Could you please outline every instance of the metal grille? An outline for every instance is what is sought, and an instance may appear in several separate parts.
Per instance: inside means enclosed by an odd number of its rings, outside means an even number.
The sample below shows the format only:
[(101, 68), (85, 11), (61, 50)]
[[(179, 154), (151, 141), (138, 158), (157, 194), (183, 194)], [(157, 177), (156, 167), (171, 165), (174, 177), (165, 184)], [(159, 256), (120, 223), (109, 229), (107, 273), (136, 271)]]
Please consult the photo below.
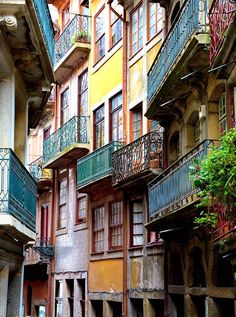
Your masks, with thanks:
[(29, 165), (29, 171), (31, 175), (34, 179), (36, 181), (42, 180), (45, 179), (49, 180), (52, 179), (52, 170), (50, 169), (43, 169), (42, 166), (42, 157), (39, 157), (38, 159), (34, 161), (30, 164)]

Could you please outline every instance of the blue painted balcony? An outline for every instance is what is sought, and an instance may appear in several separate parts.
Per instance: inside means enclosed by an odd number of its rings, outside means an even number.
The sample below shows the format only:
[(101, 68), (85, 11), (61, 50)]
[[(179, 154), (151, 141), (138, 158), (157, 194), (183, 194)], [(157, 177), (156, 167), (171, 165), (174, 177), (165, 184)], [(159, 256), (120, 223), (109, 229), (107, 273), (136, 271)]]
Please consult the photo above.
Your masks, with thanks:
[(29, 171), (31, 175), (37, 183), (38, 192), (43, 192), (41, 191), (46, 190), (52, 187), (52, 170), (50, 169), (44, 169), (42, 166), (42, 157), (40, 157), (34, 161), (30, 164), (29, 165)]
[(95, 183), (99, 181), (103, 181), (112, 176), (112, 156), (113, 152), (122, 147), (123, 143), (121, 142), (112, 142), (102, 147), (87, 155), (81, 159), (77, 161), (77, 188), (85, 192), (87, 188), (94, 186), (94, 182)]
[(161, 110), (158, 106), (173, 98), (174, 98), (186, 93), (188, 88), (181, 84), (181, 77), (189, 73), (188, 67), (191, 66), (191, 69), (199, 69), (209, 64), (209, 53), (206, 49), (206, 46), (209, 42), (207, 30), (207, 0), (186, 0), (183, 4), (180, 11), (168, 33), (148, 73), (147, 91), (148, 101), (148, 107), (146, 115), (150, 118), (152, 118)]
[[(18, 234), (12, 236), (19, 236), (19, 234), (23, 234), (27, 237), (27, 231), (22, 226), (22, 225), (35, 232), (36, 206), (37, 187), (36, 183), (30, 174), (22, 164), (11, 149), (4, 148), (0, 148), (0, 215), (1, 213), (0, 228), (9, 227), (8, 232), (10, 233), (13, 227), (12, 231), (17, 230)], [(19, 221), (15, 224), (14, 221), (10, 222), (10, 219), (7, 215), (12, 216)], [(6, 224), (3, 219), (9, 220)], [(16, 224), (20, 222), (20, 226)], [(24, 229), (24, 232), (19, 231)]]
[(89, 53), (90, 49), (90, 42), (91, 40), (89, 32), (90, 17), (82, 15), (76, 14), (74, 17), (66, 27), (60, 36), (55, 43), (55, 62), (54, 75), (56, 80), (59, 82), (74, 65), (87, 57)]
[(167, 216), (178, 215), (177, 211), (185, 208), (198, 200), (197, 194), (199, 190), (194, 188), (192, 180), (189, 173), (191, 167), (198, 160), (207, 154), (207, 151), (214, 145), (214, 141), (210, 140), (205, 140), (183, 156), (177, 161), (165, 170), (150, 183), (148, 188), (149, 202), (149, 221), (153, 221), (157, 220), (156, 224), (159, 225), (166, 221)]
[(163, 165), (163, 134), (157, 131), (153, 131), (144, 135), (138, 139), (127, 145), (119, 149), (113, 153), (112, 163), (113, 167), (113, 179), (112, 177), (113, 186), (117, 185), (122, 186), (127, 186), (131, 182), (142, 182), (150, 180), (150, 178), (156, 175), (162, 171)]
[(57, 168), (66, 163), (79, 158), (87, 154), (89, 150), (89, 136), (88, 132), (89, 126), (89, 116), (74, 116), (63, 125), (46, 139), (44, 140), (43, 145), (43, 168)]

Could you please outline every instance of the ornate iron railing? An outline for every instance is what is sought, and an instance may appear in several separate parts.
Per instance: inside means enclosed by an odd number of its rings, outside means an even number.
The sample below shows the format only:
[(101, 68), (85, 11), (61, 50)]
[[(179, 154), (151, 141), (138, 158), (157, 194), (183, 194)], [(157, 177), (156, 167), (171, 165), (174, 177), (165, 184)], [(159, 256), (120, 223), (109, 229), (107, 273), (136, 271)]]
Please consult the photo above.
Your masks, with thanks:
[(210, 60), (211, 64), (212, 64), (222, 44), (228, 28), (233, 21), (236, 15), (236, 2), (235, 2), (228, 0), (214, 0), (210, 9), (209, 14), (210, 37)]
[(33, 245), (33, 250), (37, 252), (40, 256), (42, 259), (49, 258), (53, 257), (54, 255), (54, 247), (51, 245), (50, 240), (51, 239), (43, 238), (39, 238), (35, 240), (37, 241), (36, 242), (34, 246)]
[(68, 147), (74, 144), (79, 143), (89, 143), (88, 128), (89, 120), (89, 116), (74, 116), (63, 125), (46, 139), (43, 142), (43, 163), (45, 163), (53, 158), (62, 151)]
[(55, 34), (53, 25), (50, 13), (47, 2), (46, 0), (33, 0), (34, 7), (37, 15), (38, 19), (42, 32), (51, 62), (52, 66), (54, 63), (54, 34)]
[(70, 22), (58, 39), (55, 43), (55, 63), (58, 63), (65, 55), (73, 45), (76, 42), (90, 43), (89, 26), (89, 16), (87, 16), (76, 14), (75, 16)]
[(212, 235), (213, 241), (217, 241), (221, 239), (225, 239), (229, 237), (231, 233), (233, 233), (236, 229), (236, 206), (233, 205), (235, 204), (230, 203), (226, 205), (221, 205), (219, 202), (216, 206), (211, 206), (211, 211), (212, 211), (216, 212), (217, 216), (217, 223), (216, 228), (212, 233)]
[(179, 14), (164, 41), (156, 57), (148, 74), (147, 88), (148, 102), (150, 103), (151, 101), (158, 92), (163, 84), (172, 66), (180, 55), (184, 49), (187, 42), (194, 33), (205, 33), (207, 29), (207, 0), (186, 0), (182, 6)]
[(52, 170), (50, 169), (43, 169), (42, 166), (42, 157), (40, 157), (34, 161), (30, 164), (29, 165), (29, 171), (31, 175), (34, 179), (35, 181), (44, 180), (48, 180), (52, 179)]
[(169, 210), (175, 206), (177, 210), (182, 204), (184, 200), (193, 195), (199, 191), (198, 189), (194, 188), (192, 179), (189, 174), (190, 166), (194, 165), (195, 161), (200, 159), (207, 154), (207, 150), (214, 145), (214, 141), (210, 140), (205, 140), (195, 147), (190, 151), (153, 180), (149, 185), (148, 191), (149, 197), (149, 218), (165, 214)]
[(11, 214), (34, 232), (35, 228), (36, 204), (37, 186), (34, 180), (30, 174), (22, 164), (11, 149), (4, 148), (0, 148), (0, 212), (7, 213)]
[(104, 177), (112, 174), (112, 153), (118, 149), (123, 145), (123, 142), (112, 142), (98, 149), (92, 153), (87, 155), (83, 158), (77, 161), (77, 184), (78, 188), (83, 187), (88, 184), (96, 181)]
[(162, 169), (163, 165), (163, 134), (157, 131), (153, 131), (143, 136), (131, 143), (119, 149), (113, 153), (112, 161), (113, 171), (113, 180), (112, 178), (113, 185), (118, 183), (140, 173), (151, 169), (151, 170), (155, 171)]

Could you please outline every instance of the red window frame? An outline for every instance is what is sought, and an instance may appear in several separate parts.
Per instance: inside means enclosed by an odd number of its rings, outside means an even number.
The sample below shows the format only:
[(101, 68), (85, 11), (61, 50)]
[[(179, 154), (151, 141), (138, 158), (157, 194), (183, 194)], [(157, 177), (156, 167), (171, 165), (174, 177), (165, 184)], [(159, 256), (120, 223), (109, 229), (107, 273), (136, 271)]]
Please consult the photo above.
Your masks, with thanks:
[(97, 253), (104, 252), (104, 221), (105, 209), (104, 205), (96, 207), (92, 211), (92, 223), (93, 227), (92, 234), (92, 249), (93, 253)]
[(77, 203), (76, 220), (76, 224), (78, 224), (83, 223), (87, 221), (87, 196), (86, 194), (82, 194), (78, 193), (77, 199)]
[(48, 216), (49, 208), (48, 204), (46, 204), (41, 206), (40, 223), (40, 237), (41, 243), (46, 243), (48, 238)]
[(61, 12), (62, 29), (63, 31), (69, 23), (70, 21), (70, 3), (68, 2), (64, 7)]
[[(110, 48), (114, 47), (122, 38), (123, 36), (123, 23), (121, 19), (111, 10), (109, 12), (110, 30)], [(111, 4), (111, 7), (121, 16), (123, 16), (123, 7), (113, 1)]]
[(44, 129), (43, 132), (43, 140), (44, 140), (50, 136), (51, 124), (50, 126)]
[(131, 134), (131, 141), (134, 141), (142, 136), (142, 105), (140, 105), (135, 108), (131, 110), (131, 128), (130, 126)]
[(81, 116), (88, 116), (88, 69), (79, 76), (78, 83), (78, 115)]
[[(122, 107), (123, 103), (122, 98), (122, 92), (119, 93), (110, 99), (110, 141), (122, 141), (123, 139), (123, 116)], [(120, 118), (122, 121), (122, 123), (120, 123)]]
[(61, 94), (61, 116), (60, 120), (61, 122), (61, 126), (63, 126), (69, 119), (69, 88), (68, 86)]
[(109, 204), (109, 249), (112, 250), (121, 249), (123, 246), (123, 202), (121, 201), (114, 201)]
[[(94, 57), (95, 63), (99, 62), (105, 55), (105, 6), (103, 6), (95, 16), (94, 19), (94, 37), (95, 41), (94, 44), (95, 48), (94, 51), (95, 56)], [(102, 23), (101, 31), (99, 33), (97, 22), (100, 17), (103, 20)]]
[(105, 134), (105, 109), (104, 104), (94, 111), (94, 149), (97, 149), (101, 147), (105, 144), (105, 138), (104, 140)]
[[(131, 24), (130, 41), (131, 45), (130, 46), (130, 56), (132, 56), (140, 50), (143, 46), (144, 23), (143, 14), (143, 5), (141, 2), (131, 13), (130, 18)], [(136, 34), (136, 40), (134, 40), (135, 36)], [(134, 46), (136, 43), (136, 48), (134, 48)]]
[[(61, 229), (66, 228), (67, 222), (67, 209), (68, 191), (68, 173), (67, 169), (65, 170), (64, 170), (59, 174), (58, 181), (58, 208), (57, 225), (57, 229)], [(66, 217), (62, 217), (62, 215), (65, 216), (66, 216)], [(61, 198), (65, 198), (63, 199), (61, 201)], [(63, 194), (62, 196), (62, 192), (63, 190)], [(62, 185), (63, 183), (63, 187)]]

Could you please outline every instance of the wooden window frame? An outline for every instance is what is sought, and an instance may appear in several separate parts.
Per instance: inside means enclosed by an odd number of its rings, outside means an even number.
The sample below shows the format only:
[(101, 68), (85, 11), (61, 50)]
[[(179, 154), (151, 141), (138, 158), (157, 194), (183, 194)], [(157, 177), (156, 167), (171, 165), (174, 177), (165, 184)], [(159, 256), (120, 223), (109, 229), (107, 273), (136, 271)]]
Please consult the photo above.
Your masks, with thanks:
[[(161, 32), (162, 28), (159, 29), (158, 26), (159, 21), (163, 20), (162, 19), (162, 16), (160, 20), (158, 20), (158, 11), (162, 9), (159, 4), (160, 3), (154, 3), (148, 2), (147, 5), (147, 17), (148, 15), (147, 24), (147, 37), (148, 41), (149, 41), (154, 38), (157, 34)], [(150, 24), (151, 17), (150, 15), (151, 9), (151, 5), (154, 5), (159, 6), (158, 10), (155, 11), (155, 34), (151, 36), (150, 31), (151, 31)]]
[[(92, 253), (103, 253), (105, 248), (105, 244), (104, 246), (105, 240), (105, 221), (104, 223), (105, 217), (105, 207), (103, 204), (92, 209)], [(95, 211), (98, 209), (100, 209), (103, 208), (103, 217), (102, 217), (98, 219), (103, 219), (103, 226), (100, 227), (95, 229)], [(103, 250), (96, 250), (95, 246), (96, 242), (95, 237), (96, 233), (98, 233), (99, 232), (103, 234), (103, 240), (99, 240), (102, 241), (103, 241)]]
[[(133, 222), (134, 214), (134, 210), (133, 206), (135, 202), (142, 202), (142, 206), (144, 206), (144, 203), (143, 198), (138, 198), (140, 199), (136, 199), (131, 202), (131, 206), (130, 221), (129, 220), (130, 226), (130, 248), (138, 248), (143, 247), (144, 241), (144, 230), (142, 235), (143, 243), (141, 244), (137, 244), (137, 245), (133, 243), (134, 239), (134, 235), (133, 231), (134, 221)], [(144, 210), (142, 211), (143, 217), (144, 220)]]
[[(57, 180), (58, 186), (58, 191), (57, 189), (58, 194), (57, 211), (57, 230), (65, 229), (67, 226), (68, 225), (62, 226), (60, 224), (60, 209), (62, 205), (65, 206), (67, 206), (68, 202), (68, 175), (69, 173), (67, 167), (62, 173), (58, 174), (58, 182)], [(66, 203), (62, 204), (60, 204), (60, 183), (65, 180), (66, 180)], [(66, 223), (68, 219), (66, 217)]]
[[(76, 225), (78, 224), (85, 223), (87, 222), (88, 208), (88, 199), (86, 194), (82, 194), (81, 192), (81, 194), (77, 192), (77, 196), (76, 211), (75, 223)], [(86, 203), (86, 216), (84, 217), (80, 217), (79, 214), (79, 201), (80, 199), (84, 199), (85, 197)]]
[[(130, 13), (130, 57), (132, 57), (136, 54), (143, 48), (144, 44), (143, 42), (141, 46), (140, 47), (139, 42), (141, 37), (140, 36), (140, 13), (139, 9), (140, 11), (141, 7), (144, 12), (144, 7), (143, 2), (140, 2)], [(138, 20), (137, 35), (137, 49), (134, 53), (133, 50), (133, 42), (132, 38), (133, 34), (133, 16), (136, 11), (138, 11), (138, 15), (137, 22)], [(144, 16), (142, 19), (142, 23), (143, 33), (144, 35)]]
[[(112, 133), (113, 127), (112, 122), (113, 124), (112, 118), (113, 120), (113, 115), (116, 113), (118, 117), (118, 114), (121, 109), (122, 112), (123, 104), (123, 98), (122, 91), (121, 91), (115, 95), (111, 98), (110, 97), (109, 104), (109, 138), (110, 142), (115, 141), (122, 141), (123, 139), (123, 119), (122, 122), (122, 139), (120, 140), (113, 140), (112, 137)], [(121, 94), (122, 101), (121, 105), (117, 106), (116, 108), (112, 110), (112, 100), (114, 100), (114, 99)]]
[[(81, 116), (81, 98), (82, 100), (81, 96), (87, 92), (87, 112), (86, 116), (88, 115), (89, 107), (88, 96), (89, 98), (88, 93), (88, 70), (87, 68), (84, 72), (79, 75), (78, 80), (78, 115)], [(81, 87), (82, 79), (86, 73), (87, 75), (87, 87), (86, 89), (82, 91)]]
[[(108, 242), (109, 250), (119, 250), (123, 249), (123, 212), (124, 214), (123, 205), (123, 201), (121, 200), (116, 200), (118, 201), (113, 201), (109, 203), (109, 227), (108, 238)], [(121, 215), (121, 223), (113, 224), (111, 224), (111, 218), (113, 210), (112, 207), (113, 204), (117, 204), (115, 203), (121, 203), (121, 212), (118, 213)], [(122, 244), (118, 245), (112, 245), (112, 233), (113, 229), (117, 229), (115, 228), (121, 228), (121, 235), (120, 235), (122, 238)]]
[(137, 105), (135, 108), (134, 108), (130, 110), (130, 133), (131, 131), (130, 136), (130, 141), (132, 142), (136, 140), (137, 139), (139, 138), (134, 139), (134, 134), (133, 136), (134, 131), (133, 126), (134, 112), (137, 112), (137, 110), (141, 110), (141, 123), (140, 138), (143, 134), (143, 113), (142, 104)]
[[(98, 108), (94, 110), (93, 115), (93, 125), (94, 145), (93, 143), (94, 150), (95, 150), (101, 147), (105, 144), (105, 138), (103, 141), (104, 144), (99, 147), (97, 147), (97, 138), (96, 129), (97, 125), (101, 123), (102, 121), (104, 124), (104, 139), (105, 137), (105, 104), (102, 104), (102, 105), (98, 107)], [(96, 119), (96, 113), (102, 108), (104, 109), (104, 113), (103, 117), (97, 120)]]
[[(69, 87), (66, 88), (61, 92), (60, 97), (60, 102), (61, 100), (60, 105), (60, 126), (63, 126), (68, 120), (69, 122), (69, 113), (68, 114), (68, 118), (65, 122), (64, 119), (64, 110), (67, 109), (68, 113), (69, 111)], [(63, 104), (63, 93), (64, 95), (67, 91), (68, 95), (68, 104), (64, 109)]]
[[(110, 8), (109, 10), (109, 41), (109, 45), (110, 49), (111, 49), (115, 46), (122, 40), (123, 36), (123, 21), (116, 15), (115, 14)], [(114, 43), (112, 43), (112, 30), (115, 24), (118, 23), (119, 20), (121, 23), (121, 37)], [(115, 18), (113, 22), (112, 19), (112, 15), (113, 13), (116, 18)], [(124, 13), (124, 9), (123, 8), (121, 16), (123, 17)], [(116, 8), (111, 7), (113, 8), (116, 12)], [(113, 2), (112, 1), (111, 5), (112, 7)], [(120, 13), (118, 12), (117, 12), (118, 14)], [(119, 5), (118, 3), (117, 5)]]
[(48, 241), (49, 235), (49, 229), (48, 225), (49, 217), (49, 203), (41, 205), (40, 222), (40, 241), (44, 241), (42, 242), (45, 243), (47, 239)]
[[(96, 34), (96, 20), (99, 15), (103, 12), (104, 15), (105, 13), (105, 5), (95, 14), (94, 19), (94, 59), (95, 63), (94, 64), (98, 63), (105, 55), (106, 53), (106, 31), (104, 26), (104, 31), (97, 39)], [(99, 58), (98, 59), (97, 49), (97, 45), (99, 42), (104, 36), (104, 54), (103, 56), (99, 56)], [(104, 20), (104, 25), (105, 23), (105, 18)]]
[(51, 125), (43, 129), (43, 140), (47, 139), (51, 134)]
[[(70, 22), (71, 21), (70, 16), (70, 1), (66, 1), (66, 3), (61, 10), (61, 26), (62, 32), (64, 31)], [(65, 23), (64, 18), (64, 13), (67, 8), (68, 10), (69, 14), (69, 18)]]

